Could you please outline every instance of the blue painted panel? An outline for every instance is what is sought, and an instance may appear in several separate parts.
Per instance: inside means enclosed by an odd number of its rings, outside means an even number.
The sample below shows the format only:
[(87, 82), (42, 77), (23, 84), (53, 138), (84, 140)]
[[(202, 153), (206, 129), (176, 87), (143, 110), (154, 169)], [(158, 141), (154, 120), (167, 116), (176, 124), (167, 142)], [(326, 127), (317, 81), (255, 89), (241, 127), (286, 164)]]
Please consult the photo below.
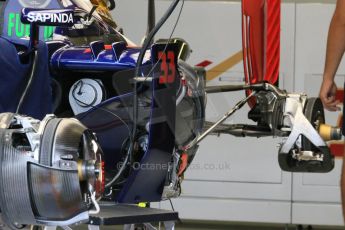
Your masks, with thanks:
[[(177, 48), (173, 43), (167, 47), (165, 44), (154, 45), (152, 49), (152, 55), (154, 62), (158, 61), (157, 67), (153, 81), (153, 87), (150, 124), (148, 149), (140, 162), (140, 167), (135, 167), (132, 173), (127, 180), (126, 184), (118, 196), (118, 201), (124, 203), (152, 202), (161, 200), (162, 193), (163, 191), (169, 165), (171, 161), (175, 143), (175, 130), (176, 108), (176, 97), (177, 85), (176, 76), (175, 74), (173, 82), (162, 83), (160, 80), (161, 76), (161, 67), (162, 66), (168, 63), (161, 63), (161, 60), (157, 60), (161, 53), (159, 52), (168, 52), (173, 51), (176, 59), (168, 61), (171, 65), (172, 61), (176, 64)], [(173, 65), (176, 74), (177, 74), (176, 65)]]
[[(65, 70), (72, 69), (85, 70), (114, 71), (129, 69), (133, 69), (135, 67), (136, 63), (140, 50), (140, 48), (129, 48), (123, 51), (120, 56), (118, 62), (113, 49), (106, 49), (99, 54), (96, 60), (93, 56), (90, 47), (67, 47), (59, 50), (51, 57), (51, 66), (56, 69)], [(151, 64), (150, 55), (147, 55), (143, 61), (144, 65)]]
[[(62, 8), (58, 1), (59, 0), (34, 0), (36, 1), (28, 0), (8, 0), (4, 3), (4, 7), (1, 12), (0, 16), (3, 20), (3, 24), (1, 27), (1, 35), (8, 37), (15, 38), (21, 38), (29, 36), (30, 30), (30, 25), (24, 25), (21, 21), (21, 10), (26, 7), (29, 8), (44, 8), (57, 9)], [(40, 36), (40, 40), (46, 40), (52, 35), (54, 31), (54, 27), (49, 27), (41, 27)]]

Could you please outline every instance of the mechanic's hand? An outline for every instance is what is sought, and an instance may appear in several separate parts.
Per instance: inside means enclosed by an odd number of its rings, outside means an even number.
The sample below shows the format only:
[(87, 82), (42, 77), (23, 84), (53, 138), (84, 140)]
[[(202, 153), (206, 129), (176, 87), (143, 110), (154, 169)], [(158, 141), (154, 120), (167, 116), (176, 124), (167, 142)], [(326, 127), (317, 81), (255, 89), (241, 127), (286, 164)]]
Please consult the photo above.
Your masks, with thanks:
[(339, 111), (340, 109), (341, 108), (337, 105), (341, 103), (340, 102), (339, 100), (336, 100), (336, 97), (337, 87), (334, 81), (330, 81), (326, 79), (324, 79), (323, 83), (322, 83), (319, 96), (325, 108), (330, 111)]

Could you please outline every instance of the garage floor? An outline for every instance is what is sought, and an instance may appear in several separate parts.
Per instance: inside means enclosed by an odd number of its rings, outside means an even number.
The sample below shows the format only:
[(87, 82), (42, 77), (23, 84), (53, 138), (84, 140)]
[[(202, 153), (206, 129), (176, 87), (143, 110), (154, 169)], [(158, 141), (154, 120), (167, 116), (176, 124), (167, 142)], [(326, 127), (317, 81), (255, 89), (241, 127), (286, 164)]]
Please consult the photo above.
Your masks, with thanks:
[[(244, 223), (228, 223), (218, 222), (214, 223), (210, 222), (201, 222), (185, 221), (176, 225), (175, 229), (178, 230), (336, 230), (345, 229), (342, 227), (316, 226), (312, 226), (312, 228), (308, 228), (308, 226), (302, 226), (305, 228), (299, 228), (300, 226), (291, 225), (287, 226), (283, 225), (270, 225), (266, 224)], [(119, 230), (124, 228), (121, 226), (114, 227), (106, 226), (108, 227), (101, 227), (102, 230)], [(164, 229), (163, 227), (160, 229)]]
[[(206, 223), (186, 222), (176, 226), (176, 230), (198, 230), (196, 229), (203, 230), (257, 230), (299, 230), (303, 228), (297, 228), (297, 226), (293, 225), (286, 226), (284, 225), (272, 225), (264, 224), (242, 223)], [(342, 227), (331, 227), (323, 226), (325, 227), (319, 226), (314, 226), (310, 229), (317, 230), (334, 230), (345, 229)], [(305, 225), (303, 229), (308, 230), (310, 230)]]

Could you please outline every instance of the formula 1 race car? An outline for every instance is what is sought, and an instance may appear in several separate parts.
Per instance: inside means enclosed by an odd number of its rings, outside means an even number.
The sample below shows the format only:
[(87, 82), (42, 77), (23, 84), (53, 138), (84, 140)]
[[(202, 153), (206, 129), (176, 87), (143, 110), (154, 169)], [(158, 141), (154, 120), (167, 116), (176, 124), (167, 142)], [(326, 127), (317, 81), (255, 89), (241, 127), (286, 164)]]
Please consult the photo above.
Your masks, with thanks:
[[(42, 7), (29, 8), (20, 0), (0, 1), (5, 17), (7, 10), (21, 8), (20, 22), (30, 25), (30, 39), (18, 39), (7, 36), (0, 37), (0, 65), (2, 70), (0, 92), (0, 149), (0, 206), (3, 219), (9, 227), (17, 229), (27, 225), (65, 226), (89, 221), (90, 217), (98, 213), (100, 200), (121, 203), (136, 204), (140, 202), (153, 202), (180, 196), (183, 175), (196, 154), (199, 142), (212, 133), (223, 133), (238, 136), (273, 136), (286, 137), (279, 151), (279, 164), (283, 170), (298, 172), (328, 172), (334, 168), (333, 158), (319, 131), (326, 140), (341, 138), (340, 129), (326, 126), (322, 104), (319, 99), (309, 99), (303, 94), (290, 94), (278, 88), (280, 48), (280, 1), (267, 0), (243, 1), (243, 44), (246, 84), (217, 87), (206, 87), (205, 69), (186, 64), (191, 50), (187, 42), (179, 38), (152, 40), (156, 33), (178, 5), (179, 0), (174, 0), (160, 21), (150, 31), (142, 47), (137, 47), (118, 31), (105, 7), (114, 7), (113, 1), (82, 5), (87, 1), (55, 1), (55, 9), (48, 9), (52, 1)], [(217, 93), (244, 90), (247, 96), (216, 123), (205, 122), (206, 93)], [(225, 120), (247, 103), (252, 107), (249, 116), (258, 125), (223, 125)], [(51, 40), (44, 42), (40, 41), (40, 26), (56, 26)], [(153, 1), (149, 1), (152, 16)]]

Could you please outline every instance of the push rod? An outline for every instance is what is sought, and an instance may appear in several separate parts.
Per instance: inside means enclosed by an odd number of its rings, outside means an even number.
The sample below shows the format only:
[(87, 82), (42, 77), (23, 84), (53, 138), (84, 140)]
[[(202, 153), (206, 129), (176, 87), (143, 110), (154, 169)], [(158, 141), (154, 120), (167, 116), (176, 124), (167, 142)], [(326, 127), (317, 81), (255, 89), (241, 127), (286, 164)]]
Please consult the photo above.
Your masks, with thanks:
[(191, 143), (184, 147), (185, 152), (186, 151), (192, 148), (199, 143), (216, 129), (218, 125), (222, 124), (222, 123), (237, 111), (243, 107), (248, 101), (250, 98), (256, 94), (256, 92), (252, 92), (249, 96), (240, 101), (231, 109), (226, 113), (225, 113), (221, 119), (220, 119), (215, 123), (208, 129), (202, 134), (198, 137), (194, 139)]
[(206, 87), (206, 90), (205, 88), (206, 93), (219, 93), (236, 91), (247, 90), (265, 90), (266, 88), (266, 83), (258, 83), (260, 84), (246, 85), (232, 85), (214, 86)]
[[(273, 133), (271, 129), (267, 126), (268, 127), (254, 125), (240, 124), (223, 124), (218, 126), (215, 130), (211, 133), (216, 135), (223, 134), (227, 134), (238, 137), (262, 137), (273, 136)], [(212, 122), (206, 122), (206, 130), (210, 127), (215, 123)]]

